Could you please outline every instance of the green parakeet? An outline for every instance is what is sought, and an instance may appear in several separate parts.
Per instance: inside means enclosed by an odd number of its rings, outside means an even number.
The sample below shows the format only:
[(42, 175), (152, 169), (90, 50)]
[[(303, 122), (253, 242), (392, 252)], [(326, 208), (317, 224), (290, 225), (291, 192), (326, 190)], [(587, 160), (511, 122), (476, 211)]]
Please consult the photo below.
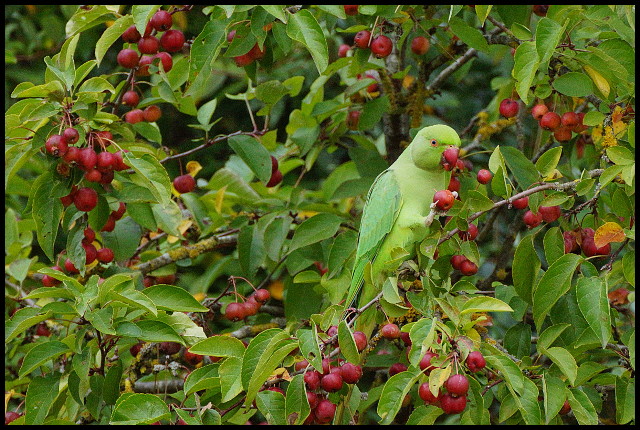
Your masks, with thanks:
[[(369, 190), (363, 212), (360, 228), (352, 278), (346, 303), (346, 307), (352, 306), (357, 294), (362, 290), (358, 304), (361, 307), (372, 300), (381, 290), (386, 279), (394, 273), (402, 262), (415, 256), (415, 245), (424, 239), (427, 233), (427, 219), (435, 192), (447, 189), (451, 174), (443, 168), (442, 161), (443, 153), (448, 147), (460, 147), (460, 137), (451, 127), (444, 125), (435, 125), (426, 127), (419, 131), (411, 143), (394, 163), (377, 177)], [(362, 331), (369, 337), (375, 326), (376, 308), (372, 307), (360, 315), (356, 322), (355, 329)], [(372, 284), (365, 282), (365, 271), (369, 270), (369, 263)], [(404, 253), (402, 249), (406, 250), (409, 254)]]

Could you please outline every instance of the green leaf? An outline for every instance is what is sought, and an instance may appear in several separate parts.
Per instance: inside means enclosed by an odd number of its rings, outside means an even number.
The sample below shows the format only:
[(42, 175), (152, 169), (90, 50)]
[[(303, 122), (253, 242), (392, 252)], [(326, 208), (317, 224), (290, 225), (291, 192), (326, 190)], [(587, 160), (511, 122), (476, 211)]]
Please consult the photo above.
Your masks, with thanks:
[(184, 345), (184, 341), (182, 339), (170, 325), (160, 321), (148, 320), (144, 320), (136, 322), (137, 327), (142, 331), (137, 337), (144, 341), (155, 342), (176, 342)]
[(113, 365), (108, 368), (107, 373), (105, 377), (105, 381), (102, 395), (104, 400), (107, 405), (115, 405), (116, 402), (120, 394), (120, 383), (122, 378), (123, 372), (123, 367), (122, 360), (118, 359)]
[(552, 148), (544, 152), (536, 162), (535, 166), (538, 171), (542, 177), (546, 177), (550, 175), (556, 168), (561, 156), (562, 152), (562, 146), (557, 146), (559, 147)]
[(533, 242), (535, 237), (534, 235), (528, 235), (521, 240), (516, 249), (512, 265), (512, 272), (514, 287), (519, 297), (529, 303), (533, 303), (533, 299), (532, 295), (534, 283), (541, 267), (541, 263), (535, 250)]
[(598, 111), (590, 111), (585, 114), (585, 115), (583, 119), (583, 123), (584, 125), (593, 126), (601, 125), (605, 118), (604, 114)]
[(556, 416), (563, 406), (566, 396), (566, 390), (565, 383), (558, 377), (547, 375), (543, 375), (542, 382), (545, 416), (545, 424), (549, 424), (552, 419)]
[(160, 284), (142, 290), (142, 293), (148, 297), (155, 304), (158, 309), (182, 312), (208, 312), (209, 309), (202, 305), (188, 292), (182, 288), (176, 286)]
[(294, 234), (289, 247), (289, 254), (295, 250), (331, 237), (337, 232), (343, 219), (336, 215), (328, 213), (320, 213), (309, 218), (299, 225)]
[(41, 313), (40, 309), (29, 307), (19, 309), (12, 318), (5, 323), (5, 343), (7, 343), (17, 336), (25, 332), (28, 328), (45, 320), (51, 316), (52, 312)]
[(616, 424), (626, 424), (635, 419), (635, 379), (633, 378), (628, 379), (617, 375), (615, 386), (616, 420)]
[[(113, 19), (113, 13), (107, 6), (102, 5), (92, 7), (88, 10), (78, 9), (74, 15), (69, 20), (66, 24), (65, 31), (68, 39), (75, 35), (107, 21)], [(146, 23), (145, 21), (140, 32), (143, 35)]]
[(631, 165), (635, 163), (635, 157), (633, 153), (628, 149), (624, 147), (620, 146), (615, 146), (613, 147), (607, 148), (606, 152), (608, 157), (614, 164), (621, 165)]
[[(7, 148), (5, 151), (5, 192), (7, 192), (7, 186), (9, 182), (27, 161), (31, 160), (35, 153), (41, 149), (37, 146), (33, 146), (28, 143), (23, 144), (17, 144)], [(43, 146), (44, 142), (41, 143)]]
[(219, 367), (220, 386), (221, 390), (222, 398), (221, 402), (226, 402), (235, 398), (235, 397), (243, 391), (241, 376), (242, 368), (242, 359), (238, 357), (229, 357), (222, 362)]
[(290, 13), (286, 28), (288, 36), (304, 45), (308, 49), (311, 54), (319, 74), (325, 70), (328, 64), (328, 46), (322, 29), (315, 18), (308, 9), (303, 9), (295, 13)]
[(191, 352), (196, 354), (213, 356), (216, 357), (234, 357), (241, 358), (245, 353), (245, 346), (239, 339), (229, 336), (224, 336), (214, 335), (193, 345), (189, 350)]
[(481, 312), (513, 312), (513, 309), (509, 305), (498, 299), (491, 297), (473, 297), (464, 303), (461, 310), (460, 315), (468, 313)]
[(317, 336), (317, 329), (315, 323), (312, 326), (312, 330), (302, 329), (297, 330), (296, 335), (298, 339), (300, 350), (302, 354), (315, 369), (322, 369), (322, 355), (319, 348)]
[(577, 376), (577, 370), (578, 370), (576, 362), (574, 358), (566, 349), (559, 347), (551, 347), (546, 350), (545, 353), (551, 360), (555, 364), (560, 368), (564, 375), (566, 375), (569, 380), (569, 382), (573, 385)]
[(526, 379), (518, 367), (509, 357), (495, 355), (493, 356), (485, 356), (487, 363), (495, 370), (499, 371), (507, 384), (511, 388), (520, 395), (525, 394), (525, 388), (524, 383)]
[(530, 41), (528, 42), (523, 42), (516, 50), (514, 57), (514, 66), (512, 72), (512, 76), (516, 81), (516, 89), (520, 97), (526, 105), (529, 103), (529, 90), (532, 84), (540, 63), (535, 42)]
[(287, 21), (287, 18), (284, 12), (285, 5), (259, 5), (270, 14), (284, 23), (288, 22)]
[(127, 425), (150, 424), (156, 421), (165, 420), (170, 418), (170, 412), (166, 403), (159, 397), (153, 394), (125, 393), (119, 398), (114, 407), (109, 422), (110, 425)]
[(548, 230), (544, 237), (543, 241), (546, 260), (548, 265), (552, 265), (559, 258), (564, 254), (564, 241), (562, 233), (559, 227), (553, 227)]
[(515, 148), (510, 146), (501, 146), (500, 151), (507, 165), (518, 182), (519, 186), (524, 189), (528, 188), (531, 185), (539, 180), (539, 176), (535, 166), (533, 164), (522, 152)]
[(134, 289), (133, 282), (131, 281), (120, 284), (114, 288), (106, 295), (109, 300), (116, 300), (129, 305), (135, 308), (141, 309), (154, 315), (157, 315), (157, 309), (154, 303), (141, 292)]
[(603, 349), (605, 348), (611, 335), (610, 307), (607, 295), (607, 288), (605, 282), (601, 279), (597, 277), (581, 278), (577, 281), (576, 289), (576, 296), (579, 308), (591, 328), (600, 340)]
[(59, 383), (63, 373), (55, 372), (51, 372), (44, 376), (37, 376), (32, 378), (28, 385), (25, 401), (25, 416), (24, 423), (28, 425), (38, 425), (43, 424), (45, 419), (59, 394)]
[(148, 23), (157, 10), (161, 8), (161, 5), (133, 5), (131, 11), (136, 28), (141, 35), (144, 35), (147, 23)]
[(512, 393), (524, 420), (527, 425), (534, 425), (541, 424), (541, 413), (538, 398), (539, 390), (533, 381), (525, 377), (524, 382), (524, 392), (518, 396)]
[(492, 5), (475, 5), (475, 11), (477, 16), (480, 21), (481, 25), (484, 25), (484, 23), (492, 8)]
[(268, 390), (257, 393), (256, 402), (258, 409), (265, 417), (270, 425), (286, 425), (285, 398), (281, 393)]
[(457, 17), (452, 17), (449, 22), (450, 27), (452, 32), (457, 36), (465, 43), (476, 50), (486, 52), (489, 48), (486, 40), (480, 31), (474, 27), (469, 26), (465, 21)]
[(62, 218), (63, 208), (59, 198), (67, 194), (65, 187), (59, 182), (54, 179), (51, 173), (45, 173), (39, 177), (34, 181), (29, 200), (32, 206), (33, 218), (36, 224), (37, 239), (40, 246), (52, 262), (54, 258), (54, 245), (58, 230), (59, 224)]
[(184, 384), (184, 393), (188, 396), (194, 393), (194, 392), (206, 389), (221, 388), (221, 385), (219, 375), (219, 364), (210, 364), (202, 367), (191, 372), (187, 377)]
[(555, 261), (544, 274), (537, 285), (533, 294), (533, 311), (536, 327), (541, 328), (545, 318), (553, 306), (558, 300), (562, 296), (569, 290), (573, 273), (582, 260), (581, 256), (569, 253), (562, 256)]
[(493, 208), (494, 202), (483, 194), (475, 190), (468, 190), (465, 201), (468, 205), (470, 210), (474, 211), (485, 211), (489, 210)]
[(377, 412), (381, 419), (380, 425), (388, 425), (393, 421), (399, 410), (406, 395), (418, 379), (422, 374), (421, 370), (411, 367), (406, 371), (396, 374), (389, 378), (385, 384), (378, 403)]
[(347, 325), (346, 321), (342, 320), (338, 325), (338, 342), (342, 353), (347, 361), (351, 363), (357, 364), (360, 360), (360, 356), (357, 349), (353, 334)]
[(408, 356), (409, 362), (416, 367), (421, 360), (428, 347), (430, 347), (433, 342), (435, 325), (434, 320), (430, 318), (421, 318), (412, 325), (409, 331), (409, 336), (413, 346)]
[(217, 106), (217, 99), (214, 98), (208, 102), (203, 104), (198, 110), (197, 116), (198, 122), (202, 125), (208, 125), (215, 110)]
[(543, 353), (544, 353), (562, 333), (565, 330), (571, 325), (567, 323), (561, 323), (559, 324), (555, 324), (545, 329), (540, 335), (537, 344), (537, 349)]
[(546, 17), (544, 17), (537, 23), (536, 30), (536, 48), (541, 64), (546, 64), (549, 60), (555, 51), (557, 46), (562, 38), (567, 24), (561, 26), (560, 24), (553, 20)]
[(24, 377), (45, 363), (56, 358), (66, 352), (70, 351), (70, 348), (65, 344), (61, 342), (52, 340), (44, 343), (37, 344), (34, 348), (30, 349), (24, 357), (19, 373), (19, 379)]
[(148, 154), (144, 154), (137, 158), (129, 153), (124, 153), (124, 163), (134, 169), (136, 173), (129, 176), (130, 180), (138, 185), (145, 187), (151, 192), (158, 202), (167, 204), (170, 199), (170, 186), (171, 182), (166, 170), (159, 162), (156, 158)]
[(363, 108), (358, 123), (358, 130), (367, 130), (372, 128), (381, 121), (382, 116), (389, 111), (390, 105), (389, 99), (387, 95), (384, 95), (366, 103)]
[(594, 90), (591, 79), (585, 74), (578, 72), (570, 72), (556, 78), (553, 82), (553, 86), (555, 90), (562, 94), (573, 97), (583, 97), (592, 94)]
[(304, 380), (304, 375), (297, 375), (290, 381), (286, 392), (285, 403), (285, 413), (288, 424), (294, 424), (298, 425), (303, 423), (311, 411), (310, 406), (308, 402)]
[(95, 54), (98, 66), (99, 66), (104, 56), (113, 43), (117, 41), (127, 28), (134, 24), (133, 16), (129, 15), (124, 15), (119, 18), (110, 26), (104, 31), (96, 43)]
[(195, 39), (191, 47), (190, 60), (189, 81), (188, 88), (184, 94), (185, 97), (190, 96), (198, 97), (207, 91), (207, 85), (213, 73), (215, 60), (218, 56), (225, 41), (227, 20), (216, 19), (207, 22), (201, 32)]
[(265, 244), (263, 234), (255, 223), (253, 224), (242, 227), (238, 236), (238, 258), (240, 265), (248, 277), (253, 277), (263, 261), (266, 253), (265, 248)]
[(635, 251), (628, 251), (622, 258), (624, 278), (633, 286), (635, 287)]
[(234, 136), (228, 139), (229, 145), (240, 157), (262, 182), (267, 183), (271, 177), (272, 171), (272, 166), (271, 157), (267, 149), (256, 139), (250, 136), (242, 135)]
[(445, 412), (442, 409), (436, 406), (428, 405), (421, 405), (413, 410), (406, 423), (408, 425), (433, 425), (437, 418)]
[(595, 408), (589, 398), (584, 392), (577, 388), (570, 388), (568, 394), (568, 398), (573, 414), (580, 425), (599, 425), (599, 420)]
[(510, 327), (505, 333), (504, 338), (504, 347), (514, 356), (520, 358), (530, 355), (531, 347), (531, 339), (532, 331), (530, 325), (522, 322), (520, 322)]

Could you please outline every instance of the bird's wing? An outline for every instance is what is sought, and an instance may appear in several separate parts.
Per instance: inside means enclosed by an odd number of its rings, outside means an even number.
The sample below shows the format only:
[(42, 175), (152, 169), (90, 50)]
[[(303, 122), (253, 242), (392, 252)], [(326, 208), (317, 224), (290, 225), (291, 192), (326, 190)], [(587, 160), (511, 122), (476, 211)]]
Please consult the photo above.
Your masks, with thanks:
[(402, 198), (400, 188), (396, 180), (394, 170), (387, 169), (377, 177), (369, 190), (363, 211), (358, 240), (355, 263), (349, 293), (345, 303), (347, 308), (352, 305), (363, 283), (366, 264), (374, 261), (385, 238), (392, 229), (402, 206)]

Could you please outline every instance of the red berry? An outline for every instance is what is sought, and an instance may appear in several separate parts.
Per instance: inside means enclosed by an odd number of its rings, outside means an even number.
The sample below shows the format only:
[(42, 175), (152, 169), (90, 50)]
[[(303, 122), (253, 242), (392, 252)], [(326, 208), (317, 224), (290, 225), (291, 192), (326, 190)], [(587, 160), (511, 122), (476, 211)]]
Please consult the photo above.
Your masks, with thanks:
[(434, 368), (435, 370), (436, 366), (432, 366), (430, 361), (434, 358), (438, 357), (438, 353), (434, 353), (427, 351), (421, 360), (419, 364), (420, 369), (426, 372), (427, 376)]
[(233, 322), (238, 321), (245, 318), (245, 311), (243, 306), (239, 303), (232, 302), (228, 304), (225, 313), (226, 318)]
[(467, 258), (463, 255), (453, 255), (450, 260), (450, 262), (453, 268), (459, 271), (461, 267), (463, 262), (467, 260)]
[(360, 331), (355, 331), (353, 335), (357, 348), (358, 351), (361, 352), (365, 349), (368, 343), (368, 341), (367, 337), (364, 333)]
[[(141, 38), (138, 44), (138, 49), (142, 54), (146, 54), (150, 55), (155, 54), (159, 51), (160, 45), (161, 42), (154, 36), (149, 35)], [(163, 35), (163, 40), (165, 35), (170, 32), (165, 32)]]
[(359, 32), (358, 32), (354, 38), (354, 44), (360, 48), (368, 48), (370, 39), (371, 37), (371, 32), (367, 30), (363, 30)]
[(255, 298), (251, 297), (245, 301), (242, 305), (245, 317), (248, 316), (252, 316), (257, 314), (261, 305), (255, 301)]
[(576, 238), (572, 232), (568, 231), (564, 231), (563, 234), (564, 248), (565, 254), (573, 252), (577, 250), (578, 249), (578, 245), (576, 239)]
[(588, 129), (590, 127), (583, 124), (583, 120), (585, 115), (586, 114), (582, 112), (577, 114), (578, 118), (578, 125), (576, 125), (573, 131), (577, 133), (579, 133)]
[(393, 376), (396, 374), (403, 372), (407, 370), (407, 366), (401, 363), (395, 363), (389, 367), (389, 376)]
[(345, 44), (341, 44), (339, 47), (338, 52), (338, 57), (342, 58), (347, 56), (348, 51), (349, 53), (350, 47), (350, 46)]
[(323, 376), (320, 382), (321, 387), (328, 392), (334, 392), (338, 391), (342, 388), (343, 382), (341, 375), (337, 373), (330, 373)]
[(196, 185), (195, 179), (189, 174), (187, 174), (176, 177), (173, 182), (174, 188), (180, 193), (188, 193), (194, 190)]
[(101, 181), (102, 179), (102, 173), (96, 169), (89, 169), (91, 170), (87, 170), (84, 176), (84, 177), (88, 182), (92, 182), (96, 183)]
[(53, 156), (61, 157), (67, 152), (68, 148), (67, 142), (65, 140), (62, 135), (53, 135), (48, 138), (45, 144), (45, 148), (48, 153)]
[(227, 40), (230, 44), (234, 38), (236, 34), (236, 30), (231, 30), (227, 35)]
[(318, 404), (319, 400), (319, 398), (317, 394), (313, 392), (307, 391), (306, 394), (309, 405), (312, 411), (315, 409)]
[(173, 53), (181, 50), (185, 42), (185, 38), (183, 33), (179, 30), (167, 30), (162, 36), (160, 40), (160, 44), (165, 51)]
[(131, 43), (136, 43), (140, 40), (141, 36), (137, 29), (136, 29), (135, 25), (131, 25), (122, 35), (122, 38), (124, 42)]
[(547, 10), (548, 12), (549, 5), (533, 5), (533, 13), (534, 13), (539, 16), (544, 17), (547, 15)]
[(114, 253), (112, 252), (114, 251), (109, 248), (102, 248), (97, 251), (97, 260), (101, 263), (107, 264), (114, 260)]
[(570, 130), (574, 130), (575, 127), (581, 123), (580, 119), (576, 113), (571, 111), (563, 114), (561, 118), (561, 124), (566, 127)]
[(478, 227), (474, 224), (469, 224), (469, 227), (467, 231), (462, 231), (461, 229), (458, 233), (459, 237), (463, 240), (475, 240), (478, 234)]
[(238, 67), (244, 67), (252, 63), (253, 62), (253, 58), (247, 54), (245, 54), (238, 56), (234, 57), (235, 62)]
[(100, 181), (98, 181), (102, 184), (108, 184), (112, 182), (114, 178), (114, 174), (113, 171), (109, 170), (111, 171), (106, 171), (102, 172)]
[(136, 74), (140, 76), (149, 76), (150, 74), (149, 70), (149, 66), (152, 62), (154, 57), (146, 55), (143, 55), (140, 59), (138, 68)]
[(118, 209), (116, 211), (112, 212), (113, 217), (117, 220), (121, 219), (124, 214), (126, 210), (126, 204), (120, 201)]
[(158, 10), (153, 16), (150, 21), (153, 28), (160, 32), (165, 31), (171, 28), (172, 24), (172, 15), (168, 12), (164, 10)]
[(358, 128), (359, 119), (361, 114), (361, 112), (357, 110), (349, 111), (349, 112), (347, 116), (346, 123), (347, 127), (351, 130), (357, 130)]
[(519, 110), (519, 106), (518, 102), (512, 99), (507, 98), (502, 100), (499, 107), (499, 111), (502, 116), (509, 118), (516, 116)]
[(604, 256), (609, 255), (611, 250), (611, 246), (609, 242), (601, 247), (597, 248), (596, 253), (596, 255), (599, 255)]
[(113, 154), (114, 156), (115, 161), (113, 167), (114, 170), (119, 171), (125, 170), (129, 167), (125, 164), (124, 163), (123, 158), (122, 151), (118, 151)]
[(47, 337), (51, 335), (51, 333), (48, 328), (46, 324), (44, 322), (37, 325), (36, 328), (35, 334), (39, 336), (45, 336)]
[(58, 285), (62, 282), (49, 275), (44, 275), (41, 281), (44, 287), (53, 287)]
[(97, 154), (96, 167), (98, 170), (103, 171), (111, 170), (116, 160), (113, 154), (106, 151), (104, 151)]
[(162, 115), (162, 113), (161, 108), (156, 105), (151, 105), (144, 109), (143, 114), (144, 120), (148, 122), (156, 122)]
[(120, 66), (130, 69), (134, 68), (138, 65), (139, 61), (139, 54), (135, 50), (131, 49), (123, 49), (118, 53), (117, 57), (117, 61)]
[(424, 55), (429, 50), (430, 46), (430, 42), (425, 36), (419, 36), (414, 38), (411, 44), (411, 49), (414, 54), (419, 55)]
[(372, 41), (370, 47), (372, 52), (376, 57), (381, 58), (385, 58), (391, 53), (393, 46), (391, 39), (384, 35), (379, 35)]
[(94, 189), (85, 187), (78, 190), (75, 194), (73, 200), (74, 204), (79, 211), (88, 212), (92, 210), (97, 205), (98, 199), (98, 194)]
[(162, 354), (171, 355), (175, 354), (179, 352), (181, 348), (180, 344), (176, 342), (161, 342), (158, 347), (160, 353)]
[(139, 96), (135, 91), (131, 90), (124, 93), (122, 100), (123, 103), (128, 106), (133, 107), (137, 106), (140, 100)]
[(75, 274), (79, 273), (79, 271), (74, 265), (71, 260), (67, 258), (65, 261), (64, 266), (67, 273), (71, 274)]
[(544, 114), (540, 120), (539, 125), (544, 129), (549, 131), (553, 131), (559, 127), (561, 123), (561, 118), (557, 113), (553, 112), (549, 112)]
[(260, 49), (258, 44), (256, 43), (252, 48), (247, 54), (248, 55), (254, 60), (258, 60), (262, 58), (263, 58), (265, 51), (261, 50)]
[(466, 396), (455, 397), (448, 393), (445, 393), (440, 400), (440, 405), (443, 411), (447, 414), (458, 414), (464, 411), (466, 407), (467, 400)]
[(85, 244), (83, 243), (82, 245), (85, 251), (86, 256), (85, 260), (85, 264), (90, 264), (97, 259), (97, 251), (94, 245), (90, 243), (89, 244)]
[(297, 371), (304, 370), (309, 364), (309, 363), (306, 359), (302, 359), (304, 360), (295, 363), (294, 367), (295, 371)]
[(346, 383), (350, 384), (354, 384), (358, 382), (362, 375), (362, 369), (359, 365), (355, 365), (351, 363), (344, 363), (341, 367), (341, 372), (342, 378)]
[(591, 257), (597, 255), (598, 248), (597, 247), (592, 236), (588, 236), (582, 238), (581, 248), (586, 257)]
[(451, 178), (447, 189), (452, 192), (454, 191), (459, 192), (461, 187), (461, 183), (459, 179), (457, 177), (453, 176)]
[(444, 386), (449, 393), (453, 395), (459, 396), (466, 395), (468, 391), (469, 387), (469, 382), (466, 376), (459, 374), (454, 374), (449, 377), (445, 382)]
[(560, 415), (564, 415), (568, 414), (571, 410), (570, 402), (567, 400), (566, 399), (560, 411), (559, 412)]
[(320, 385), (321, 375), (318, 371), (312, 370), (314, 371), (309, 371), (305, 373), (303, 379), (307, 386), (310, 390), (314, 391), (318, 389)]
[(358, 5), (344, 5), (344, 8), (346, 15), (351, 15), (349, 16), (357, 15), (358, 13)]
[(97, 153), (91, 148), (85, 148), (79, 153), (77, 163), (78, 161), (79, 166), (85, 170), (89, 170), (95, 168), (97, 161)]
[(166, 52), (158, 52), (152, 59), (152, 61), (155, 61), (155, 59), (159, 59), (162, 64), (165, 73), (170, 71), (172, 68), (173, 63), (172, 59), (171, 54), (170, 54)]
[(541, 213), (534, 214), (532, 211), (528, 210), (523, 216), (523, 219), (528, 228), (530, 229), (540, 225), (543, 219)]
[(559, 126), (554, 132), (554, 138), (559, 142), (566, 142), (570, 140), (572, 136), (572, 134), (571, 129), (565, 126)]
[(266, 187), (270, 188), (275, 186), (282, 182), (283, 176), (281, 171), (277, 170), (276, 171), (272, 173), (271, 177), (268, 182), (267, 181)]
[(183, 355), (184, 360), (191, 365), (194, 366), (203, 361), (204, 357), (205, 356), (189, 352), (186, 349)]
[(478, 182), (482, 184), (486, 184), (489, 183), (492, 178), (492, 173), (488, 170), (486, 169), (482, 169), (478, 171), (477, 178)]
[(86, 227), (84, 231), (84, 240), (82, 241), (87, 241), (85, 242), (90, 243), (94, 241), (95, 239), (95, 234), (94, 230), (90, 227)]
[(70, 127), (65, 129), (62, 136), (64, 140), (68, 145), (72, 145), (76, 143), (79, 139), (79, 134), (77, 130), (74, 128)]
[(81, 149), (76, 147), (70, 146), (72, 147), (68, 147), (67, 151), (63, 156), (63, 160), (68, 163), (73, 163), (77, 162), (79, 156), (81, 151)]
[(547, 106), (543, 104), (538, 104), (533, 107), (531, 112), (534, 119), (540, 121), (543, 116), (547, 113), (549, 112), (549, 110)]
[(400, 337), (400, 330), (396, 324), (391, 324), (391, 323), (383, 326), (381, 330), (381, 334), (384, 338), (389, 339), (396, 339)]
[(486, 361), (482, 354), (478, 351), (473, 351), (468, 354), (466, 361), (466, 365), (471, 372), (475, 373), (483, 369), (486, 365)]
[[(458, 158), (459, 154), (459, 148), (453, 146), (448, 148), (443, 151), (443, 158), (442, 156), (443, 161), (447, 163), (452, 166), (456, 166), (459, 160)], [(465, 167), (463, 166), (461, 170)]]
[(336, 409), (336, 405), (332, 403), (327, 399), (323, 399), (319, 401), (314, 412), (316, 420), (319, 424), (325, 424), (330, 422), (334, 419)]
[(419, 388), (419, 392), (418, 393), (420, 397), (425, 403), (426, 404), (435, 404), (439, 402), (438, 397), (434, 396), (430, 390), (429, 388), (429, 384), (430, 383), (426, 382), (422, 384), (421, 384)]
[(467, 259), (462, 263), (460, 267), (460, 271), (463, 275), (467, 276), (471, 276), (478, 272), (478, 267), (476, 264), (471, 261)]
[(512, 201), (512, 206), (517, 209), (526, 209), (524, 208), (528, 207), (528, 197), (522, 197), (524, 198), (517, 199)]
[(433, 202), (436, 203), (436, 208), (441, 211), (448, 211), (453, 205), (455, 201), (455, 198), (452, 192), (448, 190), (440, 190), (435, 193), (433, 198)]
[(144, 121), (144, 114), (142, 110), (140, 109), (133, 109), (125, 114), (125, 120), (127, 123), (134, 124)]
[(176, 279), (176, 275), (174, 274), (168, 274), (170, 275), (157, 276), (156, 279), (156, 283), (161, 284), (169, 284), (169, 285), (174, 283)]
[(558, 219), (561, 215), (561, 210), (560, 206), (556, 206), (546, 207), (541, 206), (538, 209), (542, 217), (543, 221), (548, 222), (546, 223), (552, 222)]
[(258, 303), (264, 304), (269, 300), (270, 296), (270, 294), (268, 290), (264, 289), (258, 289), (255, 293), (254, 295), (255, 299)]
[(133, 357), (137, 356), (141, 349), (144, 343), (140, 342), (136, 344), (135, 344), (131, 347), (130, 347), (129, 351)]

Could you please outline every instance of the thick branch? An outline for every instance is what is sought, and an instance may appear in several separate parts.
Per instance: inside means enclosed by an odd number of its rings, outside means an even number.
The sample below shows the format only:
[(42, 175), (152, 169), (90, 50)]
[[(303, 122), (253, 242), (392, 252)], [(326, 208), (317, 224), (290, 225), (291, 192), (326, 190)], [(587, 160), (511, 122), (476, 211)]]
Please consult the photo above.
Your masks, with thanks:
[(183, 389), (184, 385), (184, 379), (175, 379), (173, 380), (166, 380), (154, 381), (146, 382), (136, 381), (133, 388), (135, 393), (157, 393), (161, 392), (166, 393), (174, 393), (178, 391)]

